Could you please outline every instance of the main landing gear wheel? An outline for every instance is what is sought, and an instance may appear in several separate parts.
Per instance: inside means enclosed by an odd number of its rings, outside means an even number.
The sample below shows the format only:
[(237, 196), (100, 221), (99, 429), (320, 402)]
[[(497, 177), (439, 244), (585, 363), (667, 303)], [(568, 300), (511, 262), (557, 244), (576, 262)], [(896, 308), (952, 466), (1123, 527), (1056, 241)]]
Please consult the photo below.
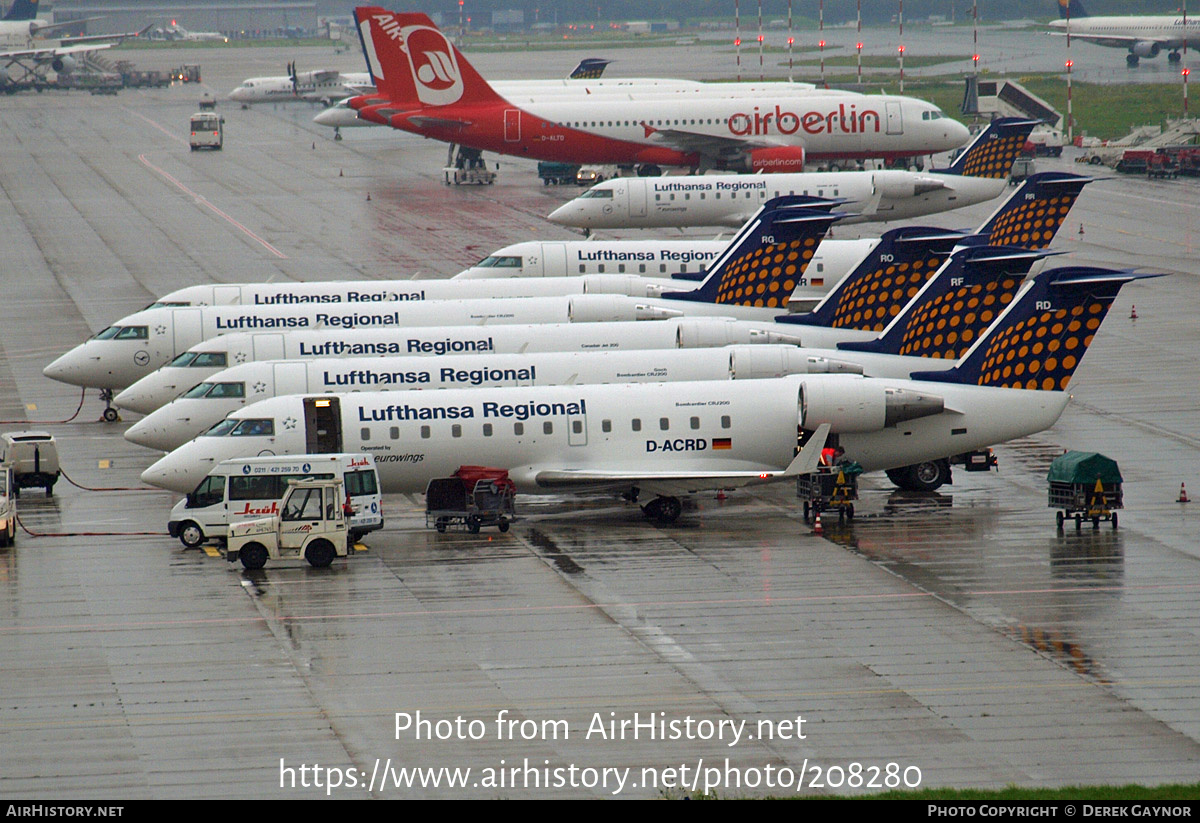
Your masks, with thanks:
[(649, 518), (665, 524), (674, 523), (682, 513), (682, 504), (680, 500), (674, 497), (661, 496), (646, 504), (642, 508), (643, 513)]
[(947, 460), (941, 459), (924, 462), (886, 471), (887, 476), (896, 485), (903, 490), (924, 492), (936, 490), (949, 481), (950, 477), (950, 468)]
[(1139, 56), (1135, 54), (1128, 54), (1126, 58), (1127, 65), (1131, 67), (1135, 67), (1139, 65)]

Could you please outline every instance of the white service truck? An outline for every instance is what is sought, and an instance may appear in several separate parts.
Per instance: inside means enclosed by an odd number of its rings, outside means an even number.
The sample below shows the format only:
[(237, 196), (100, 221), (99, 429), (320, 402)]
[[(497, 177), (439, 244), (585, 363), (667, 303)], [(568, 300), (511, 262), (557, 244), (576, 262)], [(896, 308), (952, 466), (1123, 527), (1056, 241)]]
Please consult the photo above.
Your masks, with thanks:
[(347, 521), (349, 513), (342, 482), (338, 479), (324, 480), (307, 480), (291, 481), (275, 515), (241, 522), (231, 526), (225, 552), (228, 562), (240, 560), (246, 570), (262, 569), (269, 558), (274, 560), (304, 557), (315, 569), (329, 566), (335, 557), (345, 557), (349, 551)]
[(16, 536), (16, 490), (12, 470), (9, 466), (0, 467), (0, 547), (6, 547), (14, 544)]

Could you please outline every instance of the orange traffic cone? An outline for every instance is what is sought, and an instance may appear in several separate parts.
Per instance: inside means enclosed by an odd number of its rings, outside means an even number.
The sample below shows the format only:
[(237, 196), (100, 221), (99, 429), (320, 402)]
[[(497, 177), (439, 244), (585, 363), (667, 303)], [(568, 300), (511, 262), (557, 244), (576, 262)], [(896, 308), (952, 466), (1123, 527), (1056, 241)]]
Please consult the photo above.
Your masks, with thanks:
[(1177, 502), (1184, 503), (1189, 502), (1185, 484), (1181, 482), (1181, 487), (1179, 495)]
[(818, 512), (815, 517), (813, 530), (815, 534), (819, 535), (823, 535), (823, 529), (820, 512)]
[(715, 500), (722, 501), (726, 500), (726, 495), (723, 489), (719, 489)]
[(366, 196), (366, 201), (369, 202), (371, 201), (371, 196), (369, 192), (368, 192)]
[(1129, 319), (1134, 320), (1138, 319), (1138, 315), (1136, 311), (1136, 306), (1132, 304), (1131, 309), (1131, 313)]
[(1078, 235), (1083, 236), (1085, 233), (1083, 224), (1081, 223), (1079, 227)]

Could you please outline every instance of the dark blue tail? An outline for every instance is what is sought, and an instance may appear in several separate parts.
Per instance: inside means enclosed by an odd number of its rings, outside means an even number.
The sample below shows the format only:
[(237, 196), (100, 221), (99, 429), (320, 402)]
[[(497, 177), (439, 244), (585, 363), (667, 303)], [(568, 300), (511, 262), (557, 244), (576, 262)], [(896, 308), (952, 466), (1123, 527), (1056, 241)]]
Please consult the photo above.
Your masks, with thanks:
[(936, 173), (961, 175), (996, 179), (1007, 178), (1011, 172), (1013, 163), (1023, 150), (1032, 130), (1041, 121), (1011, 117), (993, 120), (948, 168), (932, 170)]
[(1066, 172), (1042, 172), (1030, 176), (985, 222), (978, 231), (980, 242), (991, 246), (1013, 245), (1031, 249), (1041, 249), (1048, 246), (1063, 223), (1083, 188), (1094, 179)]
[(569, 79), (596, 79), (602, 76), (606, 68), (612, 61), (606, 59), (596, 58), (584, 58), (569, 75)]
[(778, 322), (873, 331), (882, 331), (944, 263), (954, 246), (962, 241), (964, 234), (926, 227), (905, 227), (886, 232), (872, 250), (852, 272), (841, 279), (810, 313), (778, 317)]
[(5, 21), (28, 21), (36, 19), (37, 12), (38, 0), (15, 0), (7, 13), (2, 19)]
[(1081, 18), (1089, 16), (1083, 6), (1082, 0), (1058, 0), (1059, 12), (1060, 19), (1069, 18)]
[(828, 228), (844, 215), (815, 209), (790, 206), (786, 202), (806, 198), (781, 197), (768, 201), (768, 205), (785, 201), (781, 207), (770, 210), (765, 206), (745, 225), (722, 255), (709, 267), (706, 279), (694, 291), (665, 293), (662, 298), (759, 307), (785, 307)]
[(838, 343), (839, 349), (957, 360), (963, 356), (1013, 299), (1033, 264), (1049, 254), (1010, 247), (982, 246), (958, 250), (876, 340)]
[(1033, 278), (997, 321), (954, 368), (941, 372), (913, 372), (912, 379), (986, 386), (1052, 391), (1062, 391), (1066, 389), (1074, 372), (1122, 286), (1128, 282), (1163, 275), (1088, 267), (1067, 267), (1044, 272)]

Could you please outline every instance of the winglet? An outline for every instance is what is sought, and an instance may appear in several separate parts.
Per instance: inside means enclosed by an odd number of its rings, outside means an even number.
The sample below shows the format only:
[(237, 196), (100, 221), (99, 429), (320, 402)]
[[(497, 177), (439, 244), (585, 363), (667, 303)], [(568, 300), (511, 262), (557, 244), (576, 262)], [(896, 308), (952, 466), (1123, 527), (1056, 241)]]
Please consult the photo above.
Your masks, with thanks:
[(790, 463), (781, 476), (785, 478), (811, 474), (818, 468), (822, 451), (831, 429), (831, 423), (821, 423), (816, 430)]

